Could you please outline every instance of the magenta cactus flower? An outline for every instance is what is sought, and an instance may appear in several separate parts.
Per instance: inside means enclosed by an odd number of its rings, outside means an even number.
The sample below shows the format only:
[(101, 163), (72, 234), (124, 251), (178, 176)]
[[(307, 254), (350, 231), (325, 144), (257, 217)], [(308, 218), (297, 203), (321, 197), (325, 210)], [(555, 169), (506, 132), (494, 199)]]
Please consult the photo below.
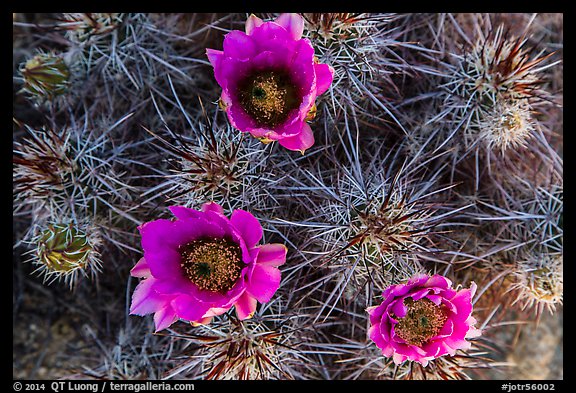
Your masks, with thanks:
[(407, 360), (414, 361), (426, 366), (429, 361), (448, 354), (454, 356), (457, 349), (468, 349), (472, 344), (465, 339), (477, 337), (481, 334), (480, 330), (474, 327), (476, 320), (471, 315), (473, 309), (471, 300), (476, 290), (476, 285), (473, 281), (469, 289), (456, 290), (451, 288), (452, 284), (450, 280), (440, 275), (429, 276), (422, 274), (413, 277), (405, 284), (393, 285), (384, 290), (382, 295), (384, 299), (380, 305), (367, 308), (371, 324), (368, 335), (382, 351), (384, 356), (391, 357), (396, 364), (400, 364)]
[(273, 21), (265, 22), (253, 15), (248, 18), (244, 32), (236, 30), (229, 33), (224, 38), (223, 51), (207, 49), (207, 56), (214, 69), (215, 78), (222, 89), (220, 103), (225, 110), (232, 125), (242, 132), (247, 132), (266, 143), (276, 141), (287, 149), (303, 152), (314, 144), (314, 135), (306, 120), (314, 115), (316, 97), (326, 91), (332, 82), (334, 74), (333, 68), (326, 64), (319, 64), (314, 55), (314, 50), (309, 40), (302, 38), (304, 23), (303, 17), (297, 14), (285, 13)]
[(258, 302), (264, 303), (270, 300), (279, 287), (281, 276), (278, 266), (285, 263), (287, 248), (281, 244), (268, 244), (258, 245), (262, 237), (262, 227), (253, 215), (243, 210), (235, 210), (229, 219), (223, 213), (223, 208), (214, 202), (204, 204), (201, 211), (179, 206), (169, 207), (176, 220), (161, 219), (145, 223), (139, 227), (144, 255), (131, 271), (132, 276), (143, 278), (133, 293), (130, 314), (142, 315), (154, 313), (156, 332), (166, 328), (180, 318), (198, 324), (208, 324), (213, 316), (223, 314), (234, 306), (237, 315), (240, 320), (252, 317)]

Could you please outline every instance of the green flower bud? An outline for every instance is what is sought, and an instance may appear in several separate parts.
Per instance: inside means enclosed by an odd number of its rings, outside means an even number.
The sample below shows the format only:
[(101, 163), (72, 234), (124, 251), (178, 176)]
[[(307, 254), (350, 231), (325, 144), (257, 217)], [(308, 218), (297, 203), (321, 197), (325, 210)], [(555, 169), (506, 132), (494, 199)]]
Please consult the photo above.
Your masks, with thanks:
[(48, 53), (40, 53), (27, 61), (20, 71), (24, 79), (24, 86), (22, 90), (34, 97), (40, 100), (51, 100), (58, 96), (67, 92), (70, 84), (70, 71), (63, 58), (57, 55)]
[(47, 227), (40, 235), (37, 242), (37, 254), (39, 263), (44, 264), (49, 271), (67, 274), (77, 269), (85, 269), (92, 259), (94, 251), (94, 246), (90, 241), (88, 234), (78, 229), (72, 224), (49, 224)]

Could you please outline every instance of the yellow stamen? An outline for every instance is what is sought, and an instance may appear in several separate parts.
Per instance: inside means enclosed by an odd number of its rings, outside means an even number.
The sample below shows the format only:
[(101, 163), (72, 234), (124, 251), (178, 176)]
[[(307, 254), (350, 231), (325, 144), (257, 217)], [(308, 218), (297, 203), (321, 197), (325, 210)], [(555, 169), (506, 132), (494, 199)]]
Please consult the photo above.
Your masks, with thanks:
[(406, 298), (404, 304), (408, 309), (405, 317), (399, 319), (398, 323), (395, 327), (395, 331), (397, 335), (411, 345), (420, 346), (432, 338), (436, 336), (444, 325), (447, 319), (446, 313), (443, 307), (437, 305), (428, 299), (424, 298), (414, 302), (411, 298)]
[(241, 259), (241, 248), (235, 243), (225, 239), (202, 239), (193, 241), (180, 247), (181, 259), (181, 265), (187, 277), (201, 289), (216, 292), (225, 292), (231, 289), (236, 282), (244, 265)]
[(249, 77), (239, 84), (238, 98), (242, 107), (251, 117), (255, 119), (258, 125), (264, 127), (274, 127), (285, 121), (292, 110), (297, 109), (300, 104), (300, 99), (296, 91), (296, 88), (287, 74), (279, 71), (267, 71)]

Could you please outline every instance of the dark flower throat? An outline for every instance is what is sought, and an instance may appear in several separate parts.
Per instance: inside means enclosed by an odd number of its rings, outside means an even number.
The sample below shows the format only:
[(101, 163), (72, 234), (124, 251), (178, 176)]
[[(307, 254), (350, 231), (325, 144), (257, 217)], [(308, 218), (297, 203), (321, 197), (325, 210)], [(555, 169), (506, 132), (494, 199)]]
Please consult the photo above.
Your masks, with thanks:
[(284, 122), (292, 110), (298, 108), (301, 102), (301, 98), (297, 92), (297, 88), (287, 73), (283, 71), (267, 71), (255, 73), (246, 78), (239, 84), (238, 95), (240, 104), (247, 114), (257, 121), (258, 126), (272, 128)]

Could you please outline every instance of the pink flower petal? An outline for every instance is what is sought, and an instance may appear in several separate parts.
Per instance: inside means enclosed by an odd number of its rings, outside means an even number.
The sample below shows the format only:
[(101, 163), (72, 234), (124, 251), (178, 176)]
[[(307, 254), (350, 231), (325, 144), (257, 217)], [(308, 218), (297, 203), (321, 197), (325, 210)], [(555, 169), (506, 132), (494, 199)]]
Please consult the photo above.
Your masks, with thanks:
[(302, 131), (297, 135), (279, 140), (279, 144), (288, 149), (294, 151), (300, 151), (303, 155), (306, 150), (312, 146), (315, 142), (313, 132), (309, 125), (303, 121), (302, 126)]
[(367, 311), (369, 315), (370, 323), (372, 325), (376, 324), (380, 322), (385, 309), (386, 308), (381, 305), (377, 306), (368, 307), (366, 310)]
[(471, 297), (471, 293), (470, 289), (462, 289), (450, 300), (452, 304), (454, 304), (458, 310), (457, 313), (461, 320), (465, 320), (469, 317), (472, 311)]
[(257, 245), (263, 235), (262, 227), (256, 218), (251, 213), (237, 208), (232, 214), (230, 218), (230, 222), (234, 228), (238, 231), (244, 240), (247, 248), (250, 249)]
[(193, 322), (201, 320), (210, 307), (210, 305), (206, 303), (201, 302), (194, 298), (188, 295), (184, 295), (179, 296), (172, 300), (171, 305), (178, 316), (183, 319)]
[(369, 312), (370, 320), (371, 324), (379, 323), (382, 319), (383, 316), (386, 311), (387, 304), (382, 303), (381, 305), (375, 306), (371, 308), (369, 308)]
[(443, 337), (448, 336), (452, 334), (454, 330), (454, 324), (452, 320), (450, 319), (448, 319), (440, 330), (438, 334), (438, 336), (442, 336)]
[(262, 51), (255, 56), (250, 62), (254, 69), (263, 71), (270, 70), (288, 68), (290, 57), (287, 57), (285, 53), (273, 51)]
[[(250, 35), (253, 39), (256, 45), (258, 52), (273, 51), (280, 47), (288, 48), (296, 42), (292, 38), (290, 33), (283, 27), (273, 22), (267, 22), (252, 30)], [(291, 51), (286, 54), (291, 55)]]
[(466, 350), (471, 348), (471, 342), (468, 341), (464, 339), (455, 338), (451, 336), (450, 337), (446, 337), (443, 341), (443, 343), (447, 345), (450, 349), (448, 351), (449, 354), (453, 356), (458, 349)]
[(412, 345), (403, 345), (404, 352), (401, 353), (408, 355), (410, 358), (415, 359), (419, 359), (427, 356), (427, 353), (420, 347)]
[(442, 301), (442, 296), (430, 294), (429, 294), (425, 297), (428, 299), (438, 306), (441, 305)]
[(392, 312), (399, 318), (404, 318), (406, 315), (407, 311), (407, 307), (405, 306), (402, 298), (401, 298), (394, 302), (393, 302), (390, 308), (391, 312)]
[(152, 252), (165, 249), (167, 245), (174, 247), (178, 247), (166, 234), (172, 231), (173, 221), (164, 219), (160, 219), (154, 221), (148, 222), (141, 225), (138, 228), (141, 234), (141, 244), (144, 251), (152, 251)]
[(384, 348), (380, 347), (381, 351), (382, 349), (382, 354), (386, 357), (392, 357), (394, 353), (394, 348), (390, 345), (386, 344)]
[(177, 276), (164, 278), (156, 281), (154, 288), (158, 293), (172, 295), (186, 294), (186, 293), (194, 295), (198, 291), (197, 287), (193, 284), (187, 278), (182, 275)]
[(369, 328), (368, 333), (368, 337), (381, 349), (387, 348), (388, 344), (386, 340), (385, 340), (380, 332), (380, 326), (378, 325), (373, 325)]
[(416, 274), (416, 275), (409, 279), (407, 283), (405, 285), (411, 288), (423, 286), (429, 279), (429, 276), (425, 274)]
[(214, 68), (214, 75), (219, 85), (230, 94), (235, 91), (238, 84), (249, 75), (253, 68), (253, 65), (251, 61), (241, 60), (235, 58), (223, 57), (219, 63), (218, 67)]
[(294, 40), (301, 40), (304, 28), (304, 18), (300, 15), (296, 13), (282, 13), (274, 22), (285, 28), (291, 35)]
[(406, 284), (403, 284), (393, 285), (389, 287), (384, 291), (382, 296), (386, 299), (389, 298), (393, 298), (400, 297), (404, 296), (410, 292), (414, 286), (409, 283)]
[(392, 335), (395, 335), (393, 325), (388, 318), (384, 318), (379, 322), (378, 327), (379, 325), (379, 331), (385, 341), (390, 342)]
[[(203, 236), (210, 236), (218, 232), (219, 228), (215, 228), (211, 223), (205, 220), (197, 219), (193, 222), (184, 222), (180, 220), (175, 221), (162, 219), (153, 221), (146, 223), (139, 227), (142, 238), (141, 243), (145, 253), (154, 253), (168, 249), (176, 251), (179, 246)], [(147, 262), (151, 265), (150, 261)]]
[[(275, 140), (280, 140), (285, 139), (289, 137), (296, 136), (300, 134), (302, 130), (305, 116), (301, 117), (302, 113), (298, 112), (303, 108), (304, 102), (300, 105), (300, 109), (293, 109), (289, 114), (287, 119), (284, 123), (277, 127), (277, 131), (279, 132), (278, 136)], [(311, 105), (306, 110), (306, 114), (311, 107)], [(274, 139), (273, 136), (269, 138)], [(303, 98), (306, 99), (306, 97)]]
[(155, 332), (157, 332), (167, 328), (171, 325), (178, 320), (178, 317), (171, 306), (168, 303), (165, 307), (157, 311), (154, 316), (155, 326)]
[(210, 323), (212, 321), (213, 317), (204, 317), (197, 321), (193, 321), (192, 324), (194, 326), (206, 325)]
[(210, 238), (228, 238), (238, 244), (242, 250), (243, 262), (248, 263), (253, 262), (241, 233), (234, 226), (229, 219), (224, 216), (222, 208), (215, 203), (207, 203), (202, 206), (203, 211), (199, 211), (179, 206), (173, 206), (170, 208), (173, 214), (182, 220), (178, 225), (184, 227), (183, 232), (193, 230), (197, 230), (195, 238), (207, 237)]
[(206, 54), (208, 58), (208, 59), (214, 68), (218, 67), (220, 65), (220, 61), (222, 60), (224, 53), (223, 51), (211, 49), (206, 49)]
[(314, 58), (314, 49), (308, 40), (301, 40), (296, 43), (294, 50), (294, 56), (290, 57), (289, 67), (291, 79), (299, 88), (302, 92), (305, 95), (312, 91), (315, 97), (317, 95), (316, 78)]
[(205, 313), (203, 317), (206, 318), (211, 318), (215, 316), (221, 315), (228, 311), (230, 308), (231, 307), (220, 308), (216, 307), (212, 307)]
[(449, 354), (453, 356), (455, 355), (456, 350), (449, 345), (447, 343), (444, 339), (442, 342), (441, 340), (441, 346), (439, 350), (439, 355), (442, 356)]
[(218, 204), (214, 202), (209, 202), (202, 205), (202, 211), (205, 212), (210, 212), (208, 211), (214, 212), (221, 215), (224, 215), (224, 211), (222, 207)]
[[(230, 226), (223, 216), (221, 216), (211, 211), (204, 213), (204, 218), (194, 220), (190, 219), (185, 221), (184, 220), (177, 222), (176, 229), (181, 231), (181, 234), (184, 238), (185, 232), (194, 233), (194, 235), (188, 235), (186, 243), (199, 238), (223, 238), (227, 232)], [(224, 218), (224, 220), (217, 219), (214, 217)]]
[(442, 301), (442, 303), (451, 313), (456, 314), (458, 311), (455, 305), (449, 300), (445, 298), (443, 298)]
[(258, 252), (256, 259), (256, 263), (260, 265), (271, 266), (275, 267), (284, 264), (286, 260), (287, 248), (284, 244), (264, 244), (257, 248)]
[(398, 353), (394, 353), (393, 356), (393, 360), (396, 365), (399, 365), (402, 364), (406, 359), (407, 361), (407, 357)]
[[(233, 127), (243, 132), (252, 132), (253, 129), (258, 129), (255, 119), (249, 116), (240, 105), (239, 103), (234, 103), (226, 108), (227, 115)], [(265, 132), (270, 132), (269, 130)]]
[(222, 300), (212, 301), (213, 304), (223, 308), (231, 308), (238, 298), (243, 294), (246, 289), (247, 285), (247, 278), (256, 264), (252, 263), (243, 268), (240, 276), (237, 280), (233, 287), (227, 292), (223, 296)]
[(467, 334), (469, 330), (469, 327), (465, 322), (453, 321), (454, 324), (452, 333), (444, 340), (446, 340), (450, 339), (451, 340), (461, 341), (465, 339)]
[(221, 95), (220, 98), (221, 104), (223, 104), (226, 112), (228, 113), (228, 107), (230, 107), (233, 103), (232, 96), (231, 98), (230, 93), (225, 90), (223, 90)]
[(246, 34), (251, 35), (253, 31), (255, 28), (260, 26), (264, 23), (263, 20), (253, 14), (251, 15), (250, 15), (246, 22), (245, 27)]
[(446, 346), (441, 339), (436, 341), (431, 341), (425, 344), (424, 344), (423, 348), (429, 356), (437, 357), (447, 353), (448, 352), (444, 349)]
[(373, 314), (375, 311), (379, 306), (370, 306), (365, 309), (365, 310), (369, 315), (373, 315)]
[[(176, 297), (180, 295), (187, 295), (196, 301), (208, 304), (212, 306), (222, 306), (229, 302), (230, 298), (236, 296), (231, 289), (227, 295), (216, 292), (198, 289), (198, 286), (183, 276), (178, 277), (171, 277), (167, 279), (158, 280), (154, 285), (154, 289), (159, 293), (163, 294), (172, 295), (172, 297)], [(233, 288), (235, 292), (243, 290), (243, 282), (237, 285), (242, 287), (238, 289)]]
[(272, 266), (262, 265), (256, 264), (253, 269), (252, 274), (248, 281), (247, 291), (257, 299), (260, 303), (268, 302), (272, 297), (279, 287), (281, 279), (281, 272), (276, 268)]
[(257, 300), (245, 291), (235, 303), (235, 310), (238, 317), (241, 320), (252, 318), (252, 317), (256, 310), (257, 304)]
[(184, 206), (169, 206), (168, 208), (175, 217), (181, 220), (192, 218), (195, 219), (202, 219), (204, 215), (200, 212), (194, 209), (188, 208)]
[(264, 138), (269, 139), (273, 141), (276, 141), (282, 138), (282, 136), (274, 131), (264, 127), (264, 128), (260, 127), (262, 128), (252, 128), (248, 130), (251, 135), (256, 138)]
[(411, 292), (409, 296), (415, 301), (419, 300), (426, 296), (430, 291), (431, 290), (427, 288), (423, 288), (423, 289), (416, 290)]
[(476, 283), (472, 281), (470, 285), (470, 294), (471, 298), (474, 298), (475, 295), (477, 290), (477, 285)]
[(149, 266), (144, 257), (142, 257), (138, 262), (131, 270), (130, 272), (131, 276), (141, 278), (146, 278), (150, 276), (151, 274)]
[(479, 337), (483, 334), (482, 333), (481, 329), (477, 328), (474, 326), (477, 322), (475, 318), (471, 317), (470, 316), (466, 322), (469, 327), (469, 329), (467, 333), (466, 334), (465, 338), (475, 338)]
[(435, 293), (439, 295), (444, 299), (452, 299), (457, 293), (457, 291), (453, 289), (450, 288), (444, 289), (436, 287), (431, 287), (431, 289), (433, 288), (435, 289)]
[(237, 30), (233, 30), (225, 36), (223, 44), (224, 56), (229, 57), (236, 58), (240, 60), (244, 60), (248, 59), (252, 57), (256, 54), (256, 46), (251, 37), (245, 33)]
[(181, 255), (176, 251), (170, 248), (166, 248), (155, 252), (145, 252), (145, 257), (152, 275), (156, 278), (169, 278), (182, 276), (182, 269), (180, 265)]
[(317, 95), (320, 95), (327, 91), (332, 83), (334, 76), (335, 71), (330, 65), (326, 64), (321, 64), (317, 63), (314, 64), (314, 68), (316, 76), (316, 81)]
[(133, 293), (130, 310), (130, 314), (139, 315), (141, 316), (155, 312), (165, 306), (169, 302), (170, 298), (164, 295), (157, 293), (153, 288), (154, 284), (156, 280), (153, 278), (149, 278), (140, 282)]
[(452, 282), (447, 278), (443, 276), (436, 274), (435, 274), (428, 279), (425, 284), (422, 285), (425, 287), (434, 287), (445, 288), (443, 289), (449, 288), (452, 286)]
[(220, 306), (226, 304), (228, 300), (226, 295), (216, 292), (206, 290), (202, 290), (198, 288), (194, 283), (193, 285), (195, 290), (189, 292), (196, 300), (205, 303), (210, 304), (213, 306)]

